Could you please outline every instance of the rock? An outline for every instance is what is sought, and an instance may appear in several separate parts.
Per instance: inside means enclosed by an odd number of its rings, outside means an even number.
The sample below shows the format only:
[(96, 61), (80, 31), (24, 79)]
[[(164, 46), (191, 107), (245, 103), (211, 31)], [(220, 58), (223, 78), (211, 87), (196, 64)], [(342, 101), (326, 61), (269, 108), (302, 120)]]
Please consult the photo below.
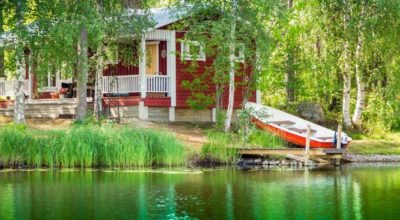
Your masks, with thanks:
[(324, 122), (325, 120), (325, 116), (324, 111), (321, 105), (316, 103), (310, 102), (304, 102), (300, 104), (299, 104), (297, 108), (297, 110), (301, 117), (306, 118), (304, 119), (310, 120), (316, 122)]
[(269, 165), (269, 161), (268, 160), (264, 160), (262, 163), (263, 166), (268, 166)]
[(302, 162), (298, 162), (297, 165), (300, 169), (301, 168), (303, 167), (303, 163)]
[(293, 161), (290, 162), (290, 166), (297, 166), (297, 162), (293, 160)]
[(242, 159), (239, 159), (237, 163), (237, 165), (243, 167), (247, 166), (247, 161)]
[(246, 160), (248, 165), (255, 165), (255, 163), (253, 159), (250, 159)]
[(254, 164), (259, 165), (261, 165), (263, 163), (261, 159), (259, 158), (258, 158), (254, 160)]
[(273, 165), (274, 166), (279, 165), (280, 162), (278, 161), (272, 160), (274, 161), (269, 161), (269, 165)]
[(281, 160), (280, 164), (283, 166), (289, 166), (290, 164), (290, 162), (286, 160)]

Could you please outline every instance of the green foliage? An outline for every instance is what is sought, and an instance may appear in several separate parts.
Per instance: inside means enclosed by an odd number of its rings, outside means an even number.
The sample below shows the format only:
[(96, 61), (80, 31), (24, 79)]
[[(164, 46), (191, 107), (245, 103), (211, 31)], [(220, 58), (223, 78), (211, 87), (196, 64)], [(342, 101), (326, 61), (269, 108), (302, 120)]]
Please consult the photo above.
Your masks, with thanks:
[[(264, 1), (237, 1), (237, 6), (231, 1), (211, 0), (213, 1), (187, 1), (183, 2), (177, 1), (172, 8), (176, 11), (176, 15), (183, 18), (179, 23), (175, 25), (177, 30), (187, 30), (184, 40), (190, 42), (197, 42), (204, 47), (207, 65), (202, 61), (187, 61), (183, 59), (184, 64), (186, 64), (186, 72), (194, 80), (188, 80), (183, 83), (183, 87), (189, 90), (191, 95), (188, 101), (188, 105), (195, 109), (208, 107), (211, 104), (219, 104), (215, 101), (220, 98), (226, 90), (229, 83), (230, 50), (230, 46), (234, 45), (236, 53), (234, 69), (236, 76), (243, 76), (249, 73), (249, 66), (261, 66), (266, 65), (270, 52), (270, 36), (265, 23), (265, 18), (269, 17), (277, 1), (272, 0)], [(259, 68), (252, 68), (251, 79), (244, 83), (250, 88), (254, 89), (255, 85), (249, 85), (255, 82), (259, 72)], [(234, 41), (230, 35), (233, 22), (237, 23), (235, 32)], [(195, 46), (194, 48), (195, 59), (200, 47)], [(260, 50), (259, 59), (256, 59), (256, 50)]]
[(204, 144), (201, 151), (201, 157), (202, 161), (206, 161), (215, 164), (232, 164), (236, 162), (237, 156), (237, 149), (245, 146), (250, 147), (275, 148), (286, 148), (287, 146), (285, 142), (278, 137), (261, 130), (254, 129), (249, 135), (246, 143), (241, 133), (227, 133), (213, 129), (209, 131), (207, 135), (208, 139), (208, 143)]
[[(399, 65), (397, 37), (399, 33), (399, 23), (400, 15), (399, 5), (394, 1), (371, 0), (367, 1), (355, 1), (349, 0), (347, 5), (342, 1), (294, 0), (291, 9), (286, 3), (279, 8), (277, 13), (272, 16), (267, 24), (270, 28), (273, 38), (273, 49), (269, 63), (261, 76), (260, 87), (265, 91), (263, 99), (265, 104), (286, 109), (287, 105), (286, 88), (293, 88), (295, 92), (295, 103), (309, 101), (320, 103), (332, 120), (338, 121), (342, 119), (341, 111), (342, 101), (344, 65), (348, 63), (352, 82), (351, 99), (351, 111), (355, 106), (357, 93), (356, 78), (356, 67), (358, 67), (359, 74), (366, 85), (367, 98), (363, 118), (364, 127), (368, 130), (374, 129), (395, 130), (400, 128), (398, 117), (400, 111), (398, 98), (399, 86)], [(344, 57), (344, 45), (346, 41), (349, 45), (349, 52), (346, 61)], [(295, 78), (289, 82), (286, 77), (289, 71), (294, 71)], [(356, 51), (360, 41), (362, 46), (357, 57)], [(343, 19), (348, 13), (348, 19)]]
[(125, 127), (119, 128), (105, 125), (101, 126), (87, 125), (76, 125), (67, 131), (44, 131), (27, 129), (26, 127), (13, 125), (0, 128), (0, 152), (1, 158), (6, 164), (15, 165), (20, 165), (24, 164), (37, 167), (137, 167), (159, 165), (172, 166), (185, 164), (185, 154), (183, 145), (177, 141), (175, 137), (165, 133), (144, 129), (134, 129)]
[(257, 147), (268, 148), (286, 148), (287, 146), (286, 142), (285, 142), (279, 137), (262, 130), (255, 130), (249, 135), (248, 142), (249, 142), (251, 146)]
[(236, 161), (237, 155), (237, 148), (239, 148), (241, 143), (240, 138), (236, 135), (232, 133), (227, 133), (211, 130), (208, 134), (208, 138), (209, 142), (205, 144), (202, 148), (201, 155), (202, 160), (208, 160), (214, 164), (232, 164)]

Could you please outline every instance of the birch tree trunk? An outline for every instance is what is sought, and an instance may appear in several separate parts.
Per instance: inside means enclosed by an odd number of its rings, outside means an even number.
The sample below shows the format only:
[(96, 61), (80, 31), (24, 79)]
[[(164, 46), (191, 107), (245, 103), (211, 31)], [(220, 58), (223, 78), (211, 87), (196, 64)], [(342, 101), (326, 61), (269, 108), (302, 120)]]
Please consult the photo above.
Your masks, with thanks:
[(229, 55), (229, 94), (228, 105), (225, 122), (225, 127), (224, 131), (227, 132), (230, 130), (233, 110), (234, 104), (235, 80), (235, 50), (236, 44), (235, 46), (236, 25), (236, 20), (235, 16), (236, 6), (236, 0), (232, 0), (233, 8), (233, 12), (231, 28), (230, 36)]
[[(343, 60), (344, 63), (343, 76), (344, 83), (343, 88), (343, 103), (342, 110), (344, 126), (348, 128), (352, 126), (350, 109), (350, 99), (351, 81), (349, 53), (349, 41), (345, 35), (344, 45), (344, 49)], [(349, 7), (348, 2), (347, 0), (343, 0), (344, 5), (345, 9), (344, 16), (344, 32), (347, 33), (350, 16), (349, 13)]]
[[(14, 122), (17, 124), (25, 123), (25, 102), (24, 83), (24, 79), (26, 72), (26, 67), (25, 50), (23, 45), (18, 45), (16, 50), (17, 56), (16, 81), (14, 91), (15, 96), (14, 109)], [(21, 28), (24, 24), (24, 13), (26, 1), (24, 0), (17, 0), (16, 11), (17, 22), (16, 20), (17, 27)]]
[(357, 97), (355, 110), (352, 119), (353, 124), (359, 129), (361, 129), (361, 123), (362, 113), (364, 109), (365, 103), (366, 90), (365, 89), (365, 79), (364, 72), (360, 65), (362, 64), (361, 59), (363, 50), (364, 38), (363, 33), (364, 29), (364, 25), (362, 20), (364, 15), (364, 6), (362, 3), (361, 18), (359, 26), (357, 45), (356, 52), (355, 57), (356, 55), (356, 65), (355, 69), (357, 86)]
[[(0, 77), (4, 77), (4, 49), (2, 48), (0, 48)], [(0, 3), (0, 34), (1, 36), (4, 32), (4, 27), (3, 29), (4, 21), (3, 14), (4, 2), (2, 3)]]
[(77, 84), (77, 93), (78, 101), (76, 111), (76, 120), (81, 120), (86, 116), (87, 106), (87, 92), (88, 70), (88, 34), (85, 26), (84, 24), (81, 28), (80, 32), (80, 36), (78, 44), (78, 69), (79, 67), (77, 79), (78, 77)]
[(17, 60), (17, 79), (15, 84), (15, 88), (14, 92), (15, 96), (14, 109), (14, 123), (18, 124), (25, 123), (25, 102), (24, 83), (24, 79), (26, 71), (26, 64), (25, 55), (23, 51), (21, 51), (20, 54), (19, 58)]
[[(295, 74), (293, 66), (294, 64), (294, 57), (292, 47), (290, 42), (286, 42), (290, 45), (288, 50), (287, 52), (286, 71), (286, 90), (287, 102), (294, 102), (295, 100)], [(293, 0), (288, 0), (287, 7), (288, 11), (289, 10), (293, 7)]]
[(103, 52), (103, 46), (99, 46), (97, 49), (97, 61), (96, 76), (95, 93), (94, 112), (97, 118), (98, 117), (101, 115), (101, 114), (103, 110), (102, 102), (103, 92), (102, 94), (103, 88), (103, 66), (104, 68), (102, 52)]

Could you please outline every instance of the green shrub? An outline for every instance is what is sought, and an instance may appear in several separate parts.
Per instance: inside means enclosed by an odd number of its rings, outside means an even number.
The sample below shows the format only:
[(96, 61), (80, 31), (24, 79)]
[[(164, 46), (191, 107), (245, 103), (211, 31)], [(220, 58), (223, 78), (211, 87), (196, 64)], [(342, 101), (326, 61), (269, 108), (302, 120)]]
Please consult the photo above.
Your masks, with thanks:
[(183, 145), (173, 136), (165, 133), (145, 129), (119, 128), (107, 125), (74, 125), (69, 131), (49, 131), (31, 130), (25, 127), (12, 125), (0, 128), (0, 158), (8, 165), (19, 165), (24, 164), (39, 167), (43, 166), (50, 167), (139, 167), (157, 165), (164, 165), (168, 166), (181, 165), (185, 162), (185, 154)]

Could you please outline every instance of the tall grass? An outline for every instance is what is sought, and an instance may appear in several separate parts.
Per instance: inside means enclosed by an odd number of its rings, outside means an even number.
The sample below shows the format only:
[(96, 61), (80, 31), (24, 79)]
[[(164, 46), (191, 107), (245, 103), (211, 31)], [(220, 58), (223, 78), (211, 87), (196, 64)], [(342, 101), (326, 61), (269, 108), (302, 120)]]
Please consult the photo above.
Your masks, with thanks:
[(213, 130), (208, 131), (208, 142), (203, 145), (201, 153), (201, 161), (205, 163), (218, 164), (231, 164), (235, 162), (237, 158), (238, 154), (238, 148), (245, 147), (243, 146), (250, 147), (275, 148), (286, 148), (287, 144), (283, 140), (277, 136), (266, 132), (261, 130), (255, 130), (249, 135), (248, 143), (244, 143), (243, 139), (239, 134), (235, 133), (226, 133), (219, 131)]
[(279, 137), (275, 135), (262, 130), (255, 130), (250, 134), (249, 139), (249, 145), (253, 147), (272, 148), (286, 148), (287, 146), (286, 142), (284, 141)]
[(185, 153), (183, 145), (173, 136), (169, 134), (146, 129), (136, 129), (124, 127), (120, 128), (109, 126), (83, 125), (75, 125), (70, 130), (62, 131), (50, 131), (32, 130), (25, 127), (12, 125), (4, 127), (0, 129), (0, 159), (7, 165), (24, 165), (40, 167), (44, 166), (49, 167), (140, 167), (156, 165), (163, 165), (167, 166), (182, 165), (185, 161)]
[(236, 134), (230, 133), (225, 133), (218, 131), (208, 131), (208, 143), (203, 145), (201, 153), (201, 157), (202, 161), (214, 164), (231, 164), (235, 162), (237, 157), (237, 148), (239, 148), (241, 144), (240, 138)]

